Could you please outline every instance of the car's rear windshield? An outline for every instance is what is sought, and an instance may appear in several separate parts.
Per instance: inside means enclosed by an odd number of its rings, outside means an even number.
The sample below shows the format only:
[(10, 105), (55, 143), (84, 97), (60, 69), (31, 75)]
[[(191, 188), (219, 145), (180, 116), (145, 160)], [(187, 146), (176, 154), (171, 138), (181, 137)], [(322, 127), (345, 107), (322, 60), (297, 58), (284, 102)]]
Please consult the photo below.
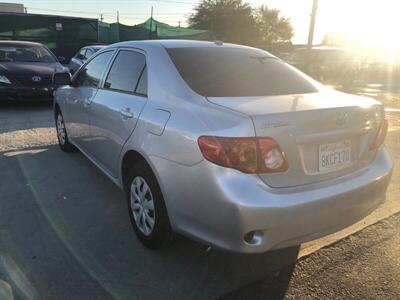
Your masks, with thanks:
[(192, 89), (199, 94), (208, 97), (237, 97), (281, 95), (311, 93), (318, 91), (313, 82), (296, 70), (268, 53), (264, 51), (256, 49), (217, 47), (209, 47), (197, 48), (168, 48), (167, 51), (182, 77), (190, 87)]
[(22, 45), (4, 44), (0, 44), (0, 62), (38, 62), (51, 63), (56, 62), (54, 55), (48, 50), (44, 47), (39, 45)]

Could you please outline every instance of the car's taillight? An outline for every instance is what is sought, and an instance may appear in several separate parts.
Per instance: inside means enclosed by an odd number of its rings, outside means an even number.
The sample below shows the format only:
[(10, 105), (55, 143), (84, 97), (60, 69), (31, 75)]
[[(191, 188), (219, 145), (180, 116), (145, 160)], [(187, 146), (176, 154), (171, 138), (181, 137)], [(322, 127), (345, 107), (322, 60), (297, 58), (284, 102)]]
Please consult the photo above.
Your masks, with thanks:
[(288, 163), (284, 153), (277, 143), (276, 143), (274, 139), (270, 138), (258, 138), (259, 156), (258, 154), (259, 160), (258, 166), (259, 168), (258, 173), (262, 173), (281, 172), (288, 170)]
[(284, 153), (276, 142), (271, 138), (266, 137), (258, 138), (240, 138), (224, 137), (202, 136), (198, 140), (199, 147), (204, 157), (208, 160), (218, 165), (236, 169), (246, 173), (265, 173), (286, 171), (289, 168)]
[(379, 148), (383, 143), (386, 137), (388, 129), (388, 123), (387, 119), (383, 119), (383, 120), (379, 128), (378, 132), (374, 141), (371, 145), (370, 148), (371, 150)]

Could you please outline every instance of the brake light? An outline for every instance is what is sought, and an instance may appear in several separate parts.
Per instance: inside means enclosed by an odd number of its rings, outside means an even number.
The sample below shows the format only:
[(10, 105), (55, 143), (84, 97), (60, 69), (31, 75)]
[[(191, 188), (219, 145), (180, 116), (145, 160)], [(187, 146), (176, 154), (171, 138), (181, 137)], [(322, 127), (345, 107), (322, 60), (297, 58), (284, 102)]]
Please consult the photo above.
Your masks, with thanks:
[(284, 153), (276, 142), (271, 138), (266, 137), (260, 138), (238, 138), (224, 137), (202, 136), (198, 139), (199, 146), (204, 158), (218, 165), (235, 169), (247, 173), (266, 173), (286, 171), (289, 168)]
[(380, 126), (374, 142), (371, 144), (370, 149), (370, 150), (377, 149), (383, 144), (387, 134), (388, 128), (388, 120), (384, 118)]

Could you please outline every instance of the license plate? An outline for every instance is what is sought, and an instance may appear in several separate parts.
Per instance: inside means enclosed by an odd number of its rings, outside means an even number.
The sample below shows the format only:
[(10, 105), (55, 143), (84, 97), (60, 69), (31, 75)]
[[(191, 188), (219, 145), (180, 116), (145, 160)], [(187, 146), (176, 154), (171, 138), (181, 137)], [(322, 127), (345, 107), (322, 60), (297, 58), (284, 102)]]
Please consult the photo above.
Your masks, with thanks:
[(351, 163), (351, 144), (350, 140), (346, 140), (342, 141), (328, 144), (321, 144), (319, 147), (319, 172), (327, 172), (335, 170), (341, 169), (347, 166)]

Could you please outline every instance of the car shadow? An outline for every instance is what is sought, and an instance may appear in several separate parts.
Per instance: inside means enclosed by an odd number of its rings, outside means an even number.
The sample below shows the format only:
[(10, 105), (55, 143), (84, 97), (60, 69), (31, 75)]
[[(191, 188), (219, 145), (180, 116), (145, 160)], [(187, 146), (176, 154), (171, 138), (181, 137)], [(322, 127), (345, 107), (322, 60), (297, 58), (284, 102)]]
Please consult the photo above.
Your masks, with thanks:
[(0, 104), (0, 109), (24, 110), (38, 109), (47, 108), (51, 108), (53, 103), (51, 102), (53, 101), (35, 101), (29, 100), (31, 101), (1, 101)]
[(131, 228), (124, 196), (117, 187), (78, 152), (70, 154), (63, 153), (58, 146), (47, 146), (0, 153), (0, 196), (0, 280), (10, 286), (14, 294), (22, 298), (61, 299), (81, 298), (94, 299), (201, 299), (230, 298), (239, 299), (266, 298), (281, 299), (285, 295), (299, 251), (299, 246), (255, 255), (243, 255), (213, 249), (180, 236), (167, 248), (160, 251), (152, 251), (142, 246), (135, 237)]

